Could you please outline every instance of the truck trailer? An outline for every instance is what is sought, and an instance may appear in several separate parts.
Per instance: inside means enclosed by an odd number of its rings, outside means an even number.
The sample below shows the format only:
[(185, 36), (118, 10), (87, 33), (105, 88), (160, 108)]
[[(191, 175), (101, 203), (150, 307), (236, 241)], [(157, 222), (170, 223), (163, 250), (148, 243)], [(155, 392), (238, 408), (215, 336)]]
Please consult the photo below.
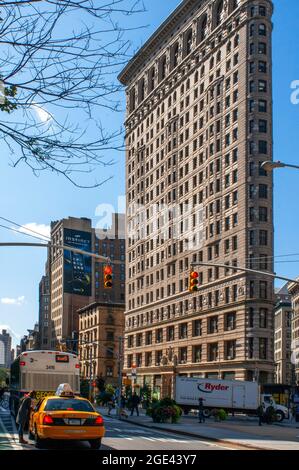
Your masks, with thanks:
[(192, 409), (197, 409), (199, 403), (199, 399), (203, 399), (204, 413), (207, 418), (213, 409), (223, 409), (228, 412), (241, 412), (250, 415), (257, 415), (258, 409), (261, 404), (265, 412), (270, 405), (276, 410), (277, 420), (280, 421), (288, 417), (288, 409), (281, 405), (277, 405), (271, 395), (261, 394), (259, 384), (255, 382), (228, 380), (181, 377), (176, 378), (175, 396), (176, 402), (183, 409), (185, 413)]

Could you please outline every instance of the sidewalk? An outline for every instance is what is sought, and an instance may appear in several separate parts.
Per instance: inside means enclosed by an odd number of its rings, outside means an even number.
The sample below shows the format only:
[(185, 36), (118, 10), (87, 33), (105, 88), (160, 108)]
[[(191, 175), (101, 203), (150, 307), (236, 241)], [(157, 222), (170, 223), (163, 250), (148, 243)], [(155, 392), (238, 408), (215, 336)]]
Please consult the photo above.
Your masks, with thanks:
[[(232, 444), (237, 447), (260, 450), (299, 450), (299, 423), (287, 423), (268, 425), (264, 424), (260, 427), (256, 418), (238, 417), (230, 417), (226, 422), (215, 422), (211, 419), (207, 419), (204, 424), (199, 424), (196, 416), (182, 417), (178, 424), (165, 424), (153, 423), (151, 418), (145, 415), (144, 410), (140, 410), (140, 416), (129, 417), (126, 421), (139, 426), (181, 434), (187, 436), (213, 440), (222, 443)], [(99, 412), (103, 414), (104, 418), (107, 416), (107, 409), (99, 408)], [(116, 413), (110, 417), (117, 418)]]

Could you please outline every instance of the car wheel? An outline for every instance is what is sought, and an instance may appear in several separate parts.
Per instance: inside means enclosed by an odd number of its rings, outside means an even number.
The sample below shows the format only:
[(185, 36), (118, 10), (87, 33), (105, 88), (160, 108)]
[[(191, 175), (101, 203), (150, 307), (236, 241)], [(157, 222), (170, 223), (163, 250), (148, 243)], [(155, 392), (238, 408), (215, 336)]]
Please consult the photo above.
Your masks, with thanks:
[(277, 422), (282, 422), (284, 419), (284, 414), (281, 410), (277, 410), (276, 413), (276, 418)]
[(43, 448), (42, 447), (42, 440), (39, 438), (36, 426), (35, 427), (35, 431), (34, 435), (35, 447), (39, 449)]
[(211, 414), (211, 411), (209, 409), (205, 409), (204, 411), (203, 409), (203, 414), (205, 418), (209, 418)]
[(92, 449), (96, 450), (100, 449), (101, 445), (101, 439), (93, 439), (95, 440), (90, 440), (89, 443)]

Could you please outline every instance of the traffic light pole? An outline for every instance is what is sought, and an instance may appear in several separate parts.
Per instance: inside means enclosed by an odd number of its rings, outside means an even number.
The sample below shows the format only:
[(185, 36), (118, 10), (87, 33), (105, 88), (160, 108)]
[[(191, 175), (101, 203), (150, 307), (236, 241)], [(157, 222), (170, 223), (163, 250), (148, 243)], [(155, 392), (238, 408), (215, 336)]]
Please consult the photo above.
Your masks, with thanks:
[(65, 245), (56, 244), (48, 243), (25, 243), (21, 242), (17, 243), (13, 242), (0, 242), (0, 247), (27, 247), (48, 248), (55, 248), (69, 251), (87, 256), (91, 257), (103, 262), (107, 262), (107, 264), (119, 265), (124, 263), (123, 261), (117, 260), (113, 260), (113, 263), (109, 257), (105, 257), (101, 255), (76, 248)]
[(123, 359), (123, 337), (119, 336), (119, 346), (118, 371), (118, 391), (119, 389), (118, 397), (118, 419), (121, 419), (121, 410), (122, 390), (122, 379)]
[(235, 271), (247, 272), (255, 274), (261, 274), (272, 278), (294, 283), (299, 285), (299, 280), (295, 280), (285, 277), (280, 276), (274, 273), (247, 268), (229, 265), (209, 262), (197, 262), (189, 264), (192, 268), (200, 266), (211, 267), (217, 267), (221, 268), (228, 269)]

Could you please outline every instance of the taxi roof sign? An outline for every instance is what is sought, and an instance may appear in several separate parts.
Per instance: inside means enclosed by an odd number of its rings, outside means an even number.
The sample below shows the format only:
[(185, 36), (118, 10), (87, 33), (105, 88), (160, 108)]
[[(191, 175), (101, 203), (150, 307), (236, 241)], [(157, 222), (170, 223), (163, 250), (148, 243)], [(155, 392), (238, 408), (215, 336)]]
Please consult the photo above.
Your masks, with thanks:
[(74, 393), (70, 385), (71, 384), (65, 383), (64, 384), (60, 384), (57, 389), (55, 395), (63, 397), (73, 397), (74, 395)]

